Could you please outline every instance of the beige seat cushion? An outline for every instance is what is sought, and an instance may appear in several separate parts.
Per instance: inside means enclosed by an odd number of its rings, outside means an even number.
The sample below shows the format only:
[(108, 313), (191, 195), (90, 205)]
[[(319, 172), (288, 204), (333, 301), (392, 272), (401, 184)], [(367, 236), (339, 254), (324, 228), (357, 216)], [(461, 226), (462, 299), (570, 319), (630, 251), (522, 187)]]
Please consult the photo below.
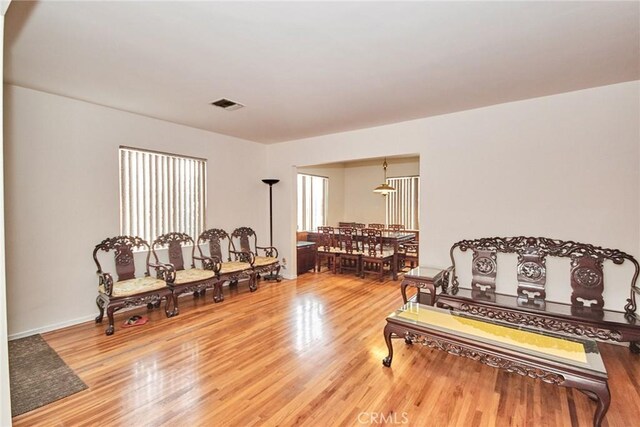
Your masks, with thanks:
[(223, 262), (221, 265), (220, 274), (226, 274), (240, 272), (244, 270), (251, 270), (251, 266), (250, 263), (233, 261), (228, 262)]
[[(166, 283), (162, 280), (154, 278), (149, 276), (150, 277), (144, 277), (115, 282), (113, 285), (112, 297), (125, 297), (139, 294), (155, 290), (166, 288)], [(104, 285), (99, 285), (99, 293), (105, 293)]]
[(254, 266), (258, 267), (265, 266), (277, 263), (278, 259), (274, 257), (271, 257), (255, 256)]
[(353, 255), (364, 255), (365, 253), (365, 252), (358, 250), (354, 250), (350, 253), (347, 253), (346, 250), (341, 249), (337, 249), (335, 252), (336, 254)]
[(215, 272), (208, 270), (201, 269), (195, 268), (183, 270), (176, 271), (175, 284), (181, 284), (197, 282), (215, 277)]
[[(394, 252), (392, 249), (388, 250), (389, 249), (384, 249), (382, 253), (379, 252), (379, 249), (376, 253), (375, 259), (376, 258), (382, 258), (393, 257), (394, 253)], [(366, 257), (373, 258), (373, 256), (370, 256), (366, 251), (364, 255)]]

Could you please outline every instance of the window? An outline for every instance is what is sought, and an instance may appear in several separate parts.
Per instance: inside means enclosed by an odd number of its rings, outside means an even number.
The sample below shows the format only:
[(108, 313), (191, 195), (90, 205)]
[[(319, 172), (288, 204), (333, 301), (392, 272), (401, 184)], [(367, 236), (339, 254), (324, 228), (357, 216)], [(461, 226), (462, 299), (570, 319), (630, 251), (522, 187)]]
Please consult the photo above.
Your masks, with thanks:
[(326, 225), (328, 198), (328, 178), (304, 174), (298, 174), (297, 178), (298, 182), (297, 213), (298, 217), (297, 224), (297, 231), (307, 231), (316, 230), (318, 226)]
[(196, 239), (204, 229), (206, 205), (206, 160), (156, 152), (120, 147), (120, 234), (138, 236), (151, 243), (159, 235), (170, 232), (183, 232)]
[(388, 178), (386, 182), (397, 190), (386, 195), (386, 218), (387, 224), (402, 224), (408, 229), (419, 230), (419, 207), (420, 203), (419, 196), (419, 177), (416, 176), (412, 177), (406, 177)]

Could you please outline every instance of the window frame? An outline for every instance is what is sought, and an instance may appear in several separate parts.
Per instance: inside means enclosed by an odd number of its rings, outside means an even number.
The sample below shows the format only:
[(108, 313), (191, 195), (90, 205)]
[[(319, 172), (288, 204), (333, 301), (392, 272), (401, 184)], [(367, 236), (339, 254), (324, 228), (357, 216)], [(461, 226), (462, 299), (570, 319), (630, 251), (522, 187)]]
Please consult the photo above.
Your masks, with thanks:
[[(420, 224), (420, 211), (421, 207), (420, 198), (420, 188), (421, 184), (420, 175), (409, 175), (405, 176), (386, 177), (386, 183), (397, 189), (396, 192), (388, 194), (385, 198), (385, 220), (387, 227), (390, 223), (403, 225), (408, 229), (412, 229), (419, 230)], [(410, 225), (404, 222), (406, 221), (400, 221), (396, 220), (392, 222), (390, 220), (390, 204), (393, 197), (398, 197), (399, 192), (398, 185), (392, 181), (400, 179), (407, 179), (416, 180), (416, 184), (411, 183), (411, 187), (415, 186), (415, 214), (408, 213), (404, 215), (413, 218)]]
[[(152, 245), (153, 241), (160, 235), (172, 232), (180, 232), (188, 234), (196, 241), (198, 236), (191, 236), (192, 233), (200, 233), (206, 229), (206, 219), (208, 195), (208, 159), (192, 156), (135, 147), (120, 145), (118, 149), (119, 181), (119, 230), (121, 235), (137, 235)], [(124, 187), (123, 181), (125, 173), (131, 174), (132, 167), (123, 165), (124, 156), (123, 151), (137, 154), (158, 156), (154, 158), (156, 163), (153, 168), (149, 166), (151, 160), (136, 160), (144, 164), (144, 178), (137, 183), (138, 191), (142, 188), (145, 201), (141, 204), (137, 193), (136, 209), (141, 206), (145, 207), (143, 231), (138, 230), (130, 224), (125, 224), (127, 215), (132, 219), (133, 213), (125, 212), (127, 195), (123, 193)], [(182, 208), (193, 199), (198, 201), (190, 215), (184, 213), (180, 219), (175, 218), (175, 208)], [(153, 184), (156, 202), (152, 207), (150, 191)], [(178, 160), (196, 162), (188, 166), (175, 162)], [(161, 163), (162, 173), (155, 169), (155, 176), (151, 177), (152, 169), (157, 168)], [(190, 184), (189, 190), (193, 193), (189, 198), (185, 192), (186, 186)], [(155, 230), (152, 230), (153, 221), (151, 217), (155, 218)], [(164, 221), (158, 224), (158, 216), (162, 217)], [(181, 177), (178, 181), (174, 180), (177, 176)], [(133, 187), (130, 180), (129, 190)], [(162, 191), (157, 195), (159, 186)], [(187, 168), (189, 173), (187, 177)]]
[[(322, 202), (323, 206), (322, 219), (322, 223), (316, 226), (326, 225), (329, 209), (329, 177), (320, 175), (298, 172), (296, 176), (296, 183), (297, 187), (296, 196), (296, 206), (297, 210), (296, 215), (296, 230), (299, 232), (310, 231), (314, 231), (313, 225), (317, 222), (313, 218), (313, 211), (306, 216), (307, 208), (306, 186), (302, 185), (302, 189), (301, 186), (300, 177), (318, 178), (322, 180), (322, 186), (324, 195)], [(310, 184), (311, 192), (309, 198), (312, 210), (313, 208), (313, 180)], [(300, 218), (305, 226), (305, 227), (301, 229)], [(301, 191), (302, 193), (302, 207), (300, 202), (301, 198)], [(307, 216), (309, 217), (308, 224), (307, 223)]]

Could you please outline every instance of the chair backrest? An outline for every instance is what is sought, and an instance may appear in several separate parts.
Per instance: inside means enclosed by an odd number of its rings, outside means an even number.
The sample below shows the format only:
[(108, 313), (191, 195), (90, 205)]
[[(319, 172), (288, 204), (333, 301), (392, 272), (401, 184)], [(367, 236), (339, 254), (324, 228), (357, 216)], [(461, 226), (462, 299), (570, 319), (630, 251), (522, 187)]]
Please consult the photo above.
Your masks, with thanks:
[(385, 229), (385, 225), (383, 224), (374, 223), (370, 223), (368, 226), (368, 228), (375, 229)]
[(360, 229), (360, 230), (366, 228), (366, 225), (363, 223), (353, 223), (353, 228)]
[(340, 228), (345, 227), (349, 228), (353, 228), (356, 223), (354, 222), (342, 222), (342, 221), (338, 223), (338, 227)]
[(217, 258), (221, 262), (230, 261), (231, 259), (229, 252), (225, 255), (223, 252), (223, 248), (228, 248), (232, 243), (228, 234), (225, 230), (213, 228), (202, 232), (198, 238), (198, 247), (200, 250), (200, 245), (204, 244), (208, 246), (209, 250), (209, 256)]
[(349, 227), (340, 227), (339, 232), (338, 239), (340, 248), (348, 254), (352, 254), (354, 252), (359, 252), (360, 249), (356, 235), (357, 235), (356, 229)]
[[(239, 227), (234, 230), (231, 235), (230, 242), (230, 249), (235, 251), (239, 250), (245, 252), (251, 252), (257, 255), (257, 237), (255, 232), (252, 228), (248, 227)], [(235, 245), (237, 241), (238, 245)]]
[[(328, 245), (328, 247), (336, 247), (338, 244), (335, 232), (335, 228), (331, 226), (318, 226), (318, 232), (321, 233), (318, 242), (319, 247)], [(326, 238), (323, 236), (327, 236)]]
[(149, 276), (149, 264), (151, 251), (148, 243), (144, 240), (135, 236), (117, 236), (103, 240), (100, 244), (96, 245), (93, 251), (93, 259), (98, 269), (98, 273), (102, 273), (102, 269), (98, 259), (98, 251), (108, 252), (114, 250), (115, 264), (116, 272), (118, 276), (118, 281), (126, 280), (135, 278), (135, 266), (133, 253), (133, 249), (139, 248), (147, 251), (145, 266), (145, 276)]
[(396, 232), (405, 230), (405, 226), (402, 224), (391, 224), (387, 227), (390, 231), (394, 231)]
[(370, 256), (374, 256), (375, 257), (378, 253), (382, 253), (382, 230), (375, 228), (367, 228), (363, 230), (363, 243), (365, 252)]
[(603, 295), (604, 285), (603, 260), (610, 260), (615, 264), (621, 264), (626, 260), (630, 260), (636, 269), (631, 284), (631, 296), (624, 310), (629, 314), (636, 313), (635, 292), (637, 292), (637, 280), (640, 270), (638, 263), (632, 256), (615, 249), (609, 249), (571, 241), (565, 241), (539, 237), (498, 237), (459, 241), (452, 246), (450, 253), (453, 264), (452, 284), (454, 291), (458, 289), (454, 252), (457, 248), (461, 251), (473, 250), (471, 289), (490, 295), (494, 293), (496, 285), (497, 261), (497, 253), (514, 253), (518, 255), (517, 273), (518, 289), (517, 287), (518, 300), (532, 305), (544, 305), (546, 296), (546, 256), (565, 257), (570, 259), (570, 283), (572, 290), (571, 300), (572, 312), (586, 309), (584, 302), (590, 301), (589, 311), (602, 310), (604, 305)]
[(330, 251), (334, 244), (334, 239), (332, 234), (328, 233), (322, 233), (318, 236), (317, 240), (317, 244), (319, 249), (323, 251), (328, 252)]
[(157, 262), (159, 259), (156, 249), (168, 248), (168, 255), (169, 263), (172, 264), (175, 270), (184, 270), (185, 263), (182, 249), (184, 245), (192, 245), (191, 268), (195, 268), (194, 258), (196, 246), (192, 238), (188, 234), (176, 232), (170, 232), (157, 237), (153, 242), (151, 246), (154, 257)]

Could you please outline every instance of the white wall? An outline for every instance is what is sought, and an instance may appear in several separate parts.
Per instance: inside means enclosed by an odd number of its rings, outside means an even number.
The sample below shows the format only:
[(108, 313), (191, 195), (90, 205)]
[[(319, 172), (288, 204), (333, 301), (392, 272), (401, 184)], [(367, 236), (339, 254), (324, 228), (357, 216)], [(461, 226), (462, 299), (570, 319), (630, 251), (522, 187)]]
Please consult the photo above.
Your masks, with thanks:
[(223, 228), (230, 232), (237, 226), (251, 225), (264, 239), (268, 239), (268, 187), (259, 180), (265, 176), (266, 149), (264, 145), (140, 116), (96, 105), (15, 86), (5, 86), (5, 160), (6, 200), (7, 278), (8, 327), (10, 336), (24, 335), (85, 320), (98, 314), (95, 302), (97, 281), (91, 254), (93, 247), (103, 239), (119, 233), (118, 146), (123, 145), (208, 158), (208, 190), (207, 227)]
[[(639, 143), (640, 83), (636, 81), (522, 101), (385, 126), (312, 138), (269, 146), (269, 165), (272, 171), (291, 171), (294, 166), (350, 161), (361, 157), (364, 151), (369, 158), (416, 153), (420, 155), (421, 197), (421, 265), (449, 266), (448, 250), (452, 243), (461, 239), (497, 235), (537, 235), (563, 239), (571, 239), (620, 249), (640, 257)], [(273, 238), (285, 257), (293, 258), (294, 227), (290, 227), (295, 211), (295, 173), (284, 173), (274, 215), (280, 230)], [(607, 306), (621, 309), (628, 294), (628, 283), (610, 280), (604, 296)]]
[[(382, 165), (383, 159), (378, 159), (346, 164), (344, 177), (345, 185), (344, 198), (345, 202), (344, 209), (344, 222), (379, 223), (384, 224), (386, 220), (385, 203), (385, 197), (372, 191), (373, 189), (384, 182), (384, 174)], [(387, 177), (412, 176), (419, 175), (419, 158), (388, 158)]]
[[(4, 194), (4, 171), (3, 148), (4, 143), (3, 134), (3, 122), (0, 120), (0, 426), (8, 426), (12, 425), (11, 416), (10, 385), (9, 378), (7, 334), (7, 318), (5, 260), (5, 247)], [(4, 44), (4, 16), (11, 0), (3, 0), (0, 5), (1, 9), (0, 18), (0, 69), (2, 69)], [(0, 87), (0, 98), (2, 97), (3, 89), (4, 88)], [(0, 112), (4, 109), (0, 104)]]

